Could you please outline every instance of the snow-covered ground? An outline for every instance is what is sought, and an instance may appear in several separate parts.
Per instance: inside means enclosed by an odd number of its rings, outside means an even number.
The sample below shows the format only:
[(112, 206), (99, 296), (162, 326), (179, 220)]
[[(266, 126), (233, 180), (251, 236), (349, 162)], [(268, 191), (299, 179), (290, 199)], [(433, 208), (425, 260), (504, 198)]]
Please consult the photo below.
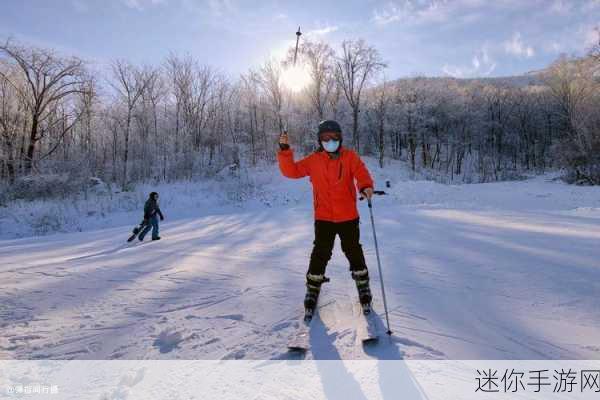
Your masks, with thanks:
[[(90, 215), (86, 232), (1, 240), (0, 248), (0, 359), (277, 359), (289, 357), (285, 346), (301, 313), (305, 272), (313, 239), (309, 181), (286, 181), (275, 168), (258, 171), (251, 200), (233, 205), (216, 196), (217, 183), (201, 188), (161, 186), (161, 204), (168, 218), (161, 226), (162, 241), (128, 244), (123, 242), (139, 217), (139, 211), (118, 212), (99, 223)], [(600, 188), (568, 186), (548, 175), (517, 182), (448, 186), (426, 181), (413, 181), (400, 163), (381, 170), (370, 164), (379, 185), (390, 178), (389, 195), (376, 198), (374, 208), (394, 337), (364, 349), (358, 344), (354, 333), (356, 292), (338, 243), (327, 273), (331, 280), (322, 291), (319, 314), (311, 332), (311, 350), (307, 358), (326, 359), (599, 359), (600, 354)], [(383, 328), (383, 310), (367, 206), (361, 203), (362, 240), (371, 272), (376, 308)], [(202, 199), (195, 199), (204, 189), (210, 192)]]
[(276, 175), (272, 165), (263, 165), (254, 168), (231, 172), (227, 167), (212, 179), (171, 183), (141, 184), (129, 192), (120, 192), (114, 185), (109, 191), (106, 185), (101, 185), (75, 198), (61, 199), (47, 199), (32, 201), (13, 201), (0, 208), (0, 239), (9, 239), (34, 236), (43, 236), (59, 233), (82, 232), (125, 225), (134, 225), (140, 222), (143, 214), (143, 205), (150, 192), (155, 191), (160, 192), (160, 202), (169, 220), (234, 212), (244, 209), (254, 209), (287, 204), (291, 201), (300, 201), (309, 193), (301, 190), (284, 191), (280, 190), (280, 177)]

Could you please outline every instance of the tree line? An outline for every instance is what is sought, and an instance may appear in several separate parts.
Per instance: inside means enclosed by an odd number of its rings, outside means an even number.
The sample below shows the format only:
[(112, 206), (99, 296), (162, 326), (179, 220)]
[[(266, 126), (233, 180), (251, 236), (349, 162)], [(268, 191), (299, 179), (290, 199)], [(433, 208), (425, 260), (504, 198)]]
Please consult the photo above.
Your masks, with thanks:
[[(324, 42), (303, 41), (299, 49), (297, 65), (293, 65), (293, 48), (284, 61), (270, 60), (234, 79), (191, 57), (172, 54), (159, 65), (137, 65), (117, 59), (104, 69), (79, 58), (9, 40), (0, 45), (0, 181), (10, 185), (29, 175), (58, 174), (83, 177), (98, 177), (126, 189), (137, 182), (193, 179), (213, 174), (228, 166), (242, 167), (273, 162), (279, 132), (288, 130), (296, 149), (305, 154), (316, 147), (315, 127), (320, 119), (339, 119), (345, 131), (344, 144), (363, 154), (377, 157), (383, 169), (387, 159), (405, 160), (414, 171), (425, 171), (445, 181), (480, 182), (514, 178), (527, 171), (537, 172), (563, 167), (574, 181), (600, 185), (600, 43), (582, 57), (562, 57), (542, 71), (521, 77), (488, 79), (414, 78), (394, 80), (385, 79), (386, 64), (377, 49), (362, 40), (348, 40), (336, 48)], [(308, 72), (309, 84), (298, 92), (286, 87), (285, 72), (293, 67)]]

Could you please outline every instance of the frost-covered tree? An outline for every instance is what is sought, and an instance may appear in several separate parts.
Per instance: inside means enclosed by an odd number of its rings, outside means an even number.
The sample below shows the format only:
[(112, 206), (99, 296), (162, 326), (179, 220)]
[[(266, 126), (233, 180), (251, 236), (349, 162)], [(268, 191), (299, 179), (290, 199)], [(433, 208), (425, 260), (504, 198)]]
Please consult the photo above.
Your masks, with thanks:
[[(85, 73), (85, 65), (83, 61), (75, 57), (63, 57), (50, 50), (21, 45), (8, 40), (0, 46), (0, 55), (3, 64), (9, 66), (10, 72), (0, 69), (0, 79), (11, 87), (24, 109), (26, 116), (27, 144), (23, 159), (24, 173), (30, 173), (35, 163), (35, 156), (38, 160), (48, 157), (59, 145), (60, 141), (69, 133), (80, 116), (78, 108), (74, 106), (76, 97), (85, 93), (88, 89), (88, 78)], [(53, 133), (57, 140), (44, 154), (35, 154), (39, 149), (38, 143), (49, 136)]]
[(376, 48), (367, 44), (363, 39), (352, 41), (344, 41), (341, 46), (341, 53), (336, 59), (336, 79), (344, 94), (346, 99), (352, 110), (352, 141), (356, 150), (360, 151), (359, 120), (359, 113), (361, 109), (361, 103), (363, 91), (365, 89), (369, 79), (386, 66)]

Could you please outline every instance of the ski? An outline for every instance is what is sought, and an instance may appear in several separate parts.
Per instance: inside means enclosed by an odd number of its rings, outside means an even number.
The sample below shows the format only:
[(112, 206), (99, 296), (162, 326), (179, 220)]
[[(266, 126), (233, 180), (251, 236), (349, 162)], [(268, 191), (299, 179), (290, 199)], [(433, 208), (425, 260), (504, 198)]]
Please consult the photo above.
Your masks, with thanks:
[(361, 305), (359, 313), (360, 313), (359, 319), (360, 321), (357, 326), (357, 336), (363, 344), (371, 344), (377, 342), (379, 336), (377, 330), (376, 324), (374, 318), (374, 313), (370, 305)]
[(319, 310), (336, 302), (332, 299), (330, 300), (318, 305), (314, 310), (306, 309), (305, 308), (303, 316), (298, 323), (296, 329), (290, 337), (287, 348), (289, 352), (297, 352), (303, 354), (307, 352), (310, 348), (310, 324)]
[(309, 349), (310, 345), (310, 323), (314, 315), (314, 311), (307, 309), (305, 312), (304, 317), (300, 323), (296, 331), (292, 337), (288, 344), (288, 350), (294, 352), (305, 352)]

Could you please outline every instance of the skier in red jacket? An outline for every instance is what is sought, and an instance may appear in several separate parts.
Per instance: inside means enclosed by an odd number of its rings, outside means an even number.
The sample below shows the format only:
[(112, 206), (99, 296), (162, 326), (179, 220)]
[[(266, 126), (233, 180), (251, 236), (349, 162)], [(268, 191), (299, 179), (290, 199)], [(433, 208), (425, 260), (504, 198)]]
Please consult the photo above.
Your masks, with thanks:
[(363, 162), (355, 152), (342, 146), (342, 132), (339, 124), (331, 119), (320, 122), (318, 129), (319, 149), (296, 163), (285, 132), (280, 137), (278, 157), (280, 170), (284, 176), (295, 179), (309, 176), (313, 187), (313, 199), (315, 215), (315, 238), (308, 271), (306, 275), (307, 289), (304, 304), (309, 319), (315, 309), (321, 285), (325, 279), (325, 269), (331, 257), (336, 235), (340, 237), (342, 249), (350, 264), (350, 270), (357, 287), (360, 302), (365, 312), (370, 311), (372, 297), (369, 284), (369, 276), (362, 248), (360, 244), (359, 215), (357, 208), (357, 190), (370, 200), (373, 193), (373, 181)]

